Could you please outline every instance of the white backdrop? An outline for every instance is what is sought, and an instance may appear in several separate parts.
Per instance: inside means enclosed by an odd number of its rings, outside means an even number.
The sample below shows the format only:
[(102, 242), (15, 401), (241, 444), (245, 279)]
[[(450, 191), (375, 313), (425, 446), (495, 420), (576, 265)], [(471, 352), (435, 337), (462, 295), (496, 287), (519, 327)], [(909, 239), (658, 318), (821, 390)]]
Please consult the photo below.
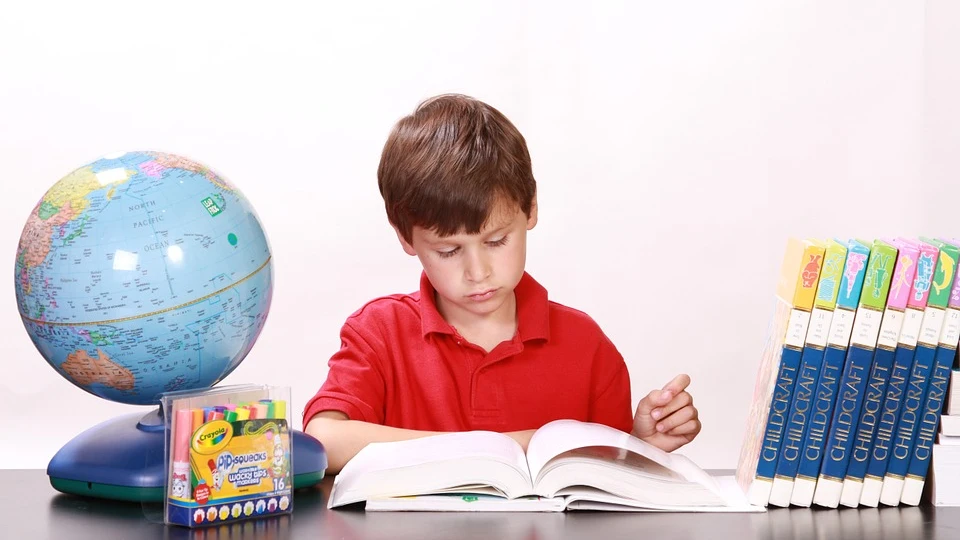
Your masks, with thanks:
[[(321, 385), (344, 318), (373, 297), (417, 288), (418, 262), (402, 253), (384, 215), (374, 172), (389, 127), (422, 99), (440, 92), (461, 92), (486, 100), (508, 115), (527, 137), (539, 186), (540, 222), (529, 238), (529, 271), (562, 303), (584, 310), (597, 320), (628, 360), (635, 401), (682, 370), (690, 374), (705, 430), (685, 452), (704, 467), (734, 467), (773, 297), (774, 281), (786, 236), (958, 234), (951, 211), (960, 189), (952, 180), (960, 168), (952, 154), (960, 141), (957, 73), (959, 11), (946, 0), (854, 1), (689, 0), (670, 2), (516, 2), (463, 4), (448, 2), (314, 3), (283, 6), (229, 2), (73, 4), (18, 3), (6, 6), (0, 24), (0, 247), (11, 275), (16, 244), (27, 215), (44, 191), (63, 175), (109, 151), (152, 149), (182, 154), (208, 164), (239, 186), (254, 204), (269, 235), (275, 259), (276, 285), (271, 314), (257, 346), (225, 383), (265, 382), (292, 387), (297, 428), (304, 403)], [(40, 357), (21, 326), (12, 283), (0, 288), (0, 410), (8, 411), (0, 438), (0, 467), (42, 468), (61, 445), (91, 425), (137, 408), (95, 399), (60, 377)]]

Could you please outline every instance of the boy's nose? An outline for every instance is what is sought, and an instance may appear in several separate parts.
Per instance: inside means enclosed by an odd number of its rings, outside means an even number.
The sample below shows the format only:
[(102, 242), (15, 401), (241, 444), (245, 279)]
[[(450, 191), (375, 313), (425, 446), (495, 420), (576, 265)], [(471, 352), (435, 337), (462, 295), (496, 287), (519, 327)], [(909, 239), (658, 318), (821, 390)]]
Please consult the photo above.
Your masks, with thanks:
[(468, 280), (472, 282), (481, 282), (490, 276), (491, 270), (487, 260), (481, 253), (476, 253), (476, 252), (469, 256), (468, 255), (466, 262), (465, 275)]

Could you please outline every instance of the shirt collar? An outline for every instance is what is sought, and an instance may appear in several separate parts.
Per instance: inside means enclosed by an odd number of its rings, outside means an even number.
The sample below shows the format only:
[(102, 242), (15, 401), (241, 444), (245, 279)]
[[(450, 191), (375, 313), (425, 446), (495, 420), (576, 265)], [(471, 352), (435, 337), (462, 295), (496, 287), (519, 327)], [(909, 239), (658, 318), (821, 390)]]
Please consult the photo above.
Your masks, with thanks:
[[(517, 306), (519, 340), (523, 342), (535, 339), (549, 340), (549, 306), (547, 290), (525, 271), (515, 290)], [(456, 333), (454, 328), (442, 317), (437, 308), (435, 300), (435, 290), (424, 272), (421, 276), (420, 287), (420, 312), (423, 338), (432, 333), (448, 334), (452, 335)]]

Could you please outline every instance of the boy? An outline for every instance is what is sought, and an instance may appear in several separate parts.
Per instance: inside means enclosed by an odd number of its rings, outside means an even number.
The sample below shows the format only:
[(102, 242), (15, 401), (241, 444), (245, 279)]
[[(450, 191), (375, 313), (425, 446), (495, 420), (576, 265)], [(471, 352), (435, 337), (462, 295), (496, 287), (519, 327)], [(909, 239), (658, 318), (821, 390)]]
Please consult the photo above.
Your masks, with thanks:
[(335, 473), (369, 442), (404, 440), (449, 431), (486, 430), (505, 432), (525, 448), (534, 430), (552, 420), (566, 418), (601, 423), (628, 432), (669, 452), (691, 441), (702, 428), (687, 388), (689, 377), (682, 375), (642, 399), (632, 417), (629, 376), (622, 356), (593, 320), (583, 313), (547, 300), (547, 291), (525, 272), (526, 233), (537, 224), (536, 186), (524, 137), (499, 111), (480, 101), (462, 95), (443, 95), (428, 100), (396, 124), (383, 149), (377, 176), (387, 215), (406, 254), (420, 258), (423, 268), (419, 292), (374, 299), (348, 318), (341, 331), (342, 348), (330, 359), (328, 378), (304, 410), (305, 431), (321, 440), (327, 449), (330, 473)]

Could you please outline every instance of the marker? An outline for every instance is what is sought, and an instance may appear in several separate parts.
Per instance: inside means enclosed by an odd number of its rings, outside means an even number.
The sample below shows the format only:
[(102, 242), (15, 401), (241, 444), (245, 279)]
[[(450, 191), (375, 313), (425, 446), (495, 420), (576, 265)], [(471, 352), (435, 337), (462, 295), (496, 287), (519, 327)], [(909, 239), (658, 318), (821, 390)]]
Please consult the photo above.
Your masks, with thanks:
[(250, 410), (245, 407), (238, 407), (236, 410), (237, 418), (238, 421), (250, 419)]
[(237, 421), (237, 416), (238, 418), (237, 412), (233, 410), (228, 410), (223, 413), (224, 414), (224, 418), (223, 419), (228, 422), (233, 422)]
[(192, 417), (192, 421), (191, 434), (196, 432), (196, 431), (204, 422), (204, 413), (203, 409), (191, 409)]
[(273, 401), (274, 405), (274, 418), (281, 419), (287, 419), (286, 408), (286, 401), (282, 400)]
[[(190, 437), (192, 438), (193, 434), (204, 424), (204, 410), (199, 408), (195, 409), (189, 409), (192, 417), (192, 422), (190, 432), (191, 433)], [(195, 489), (198, 485), (198, 475), (192, 466), (190, 467), (191, 475), (191, 499)]]
[(251, 405), (251, 408), (256, 411), (256, 418), (260, 419), (269, 418), (268, 413), (268, 406), (262, 403), (256, 403)]
[(181, 409), (176, 412), (175, 419), (174, 445), (173, 450), (173, 468), (170, 486), (171, 494), (183, 498), (190, 498), (190, 488), (191, 474), (189, 460), (189, 443), (192, 432), (193, 411), (189, 409)]
[(273, 401), (269, 399), (264, 399), (259, 402), (267, 407), (266, 418), (276, 418), (275, 413), (275, 406)]

